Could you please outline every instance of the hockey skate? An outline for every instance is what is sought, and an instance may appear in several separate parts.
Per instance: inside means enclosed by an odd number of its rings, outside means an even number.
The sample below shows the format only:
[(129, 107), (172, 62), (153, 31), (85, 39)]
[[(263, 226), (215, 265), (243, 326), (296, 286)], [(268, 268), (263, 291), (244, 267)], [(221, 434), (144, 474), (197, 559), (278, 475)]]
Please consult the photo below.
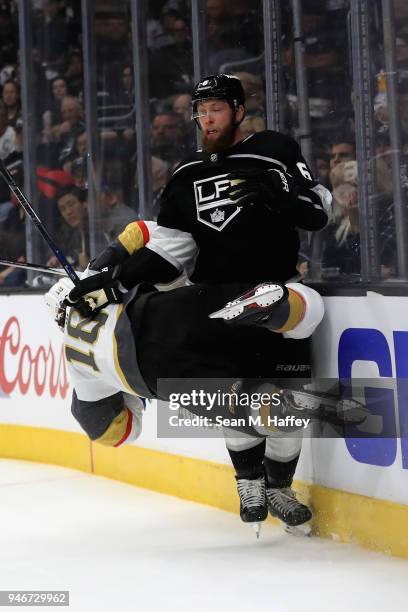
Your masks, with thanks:
[(352, 399), (344, 399), (339, 395), (311, 390), (298, 391), (287, 389), (281, 389), (280, 392), (282, 414), (301, 416), (337, 425), (351, 424), (356, 425), (362, 424), (370, 413), (368, 409), (362, 404), (356, 400)]
[(255, 479), (249, 479), (236, 477), (237, 487), (240, 500), (240, 517), (243, 522), (252, 524), (255, 530), (257, 538), (259, 538), (260, 528), (260, 523), (266, 519), (268, 514), (268, 508), (265, 490), (265, 478), (263, 475)]
[(221, 309), (210, 314), (209, 318), (221, 318), (228, 322), (245, 323), (247, 319), (251, 324), (261, 324), (269, 318), (272, 309), (282, 302), (286, 300), (288, 296), (288, 290), (285, 286), (278, 283), (263, 283), (228, 303)]
[(311, 529), (308, 523), (312, 517), (312, 513), (308, 507), (297, 500), (295, 493), (290, 487), (282, 488), (275, 488), (270, 486), (266, 486), (266, 495), (268, 508), (271, 516), (279, 518), (284, 527), (286, 532), (298, 536), (307, 536), (311, 534)]

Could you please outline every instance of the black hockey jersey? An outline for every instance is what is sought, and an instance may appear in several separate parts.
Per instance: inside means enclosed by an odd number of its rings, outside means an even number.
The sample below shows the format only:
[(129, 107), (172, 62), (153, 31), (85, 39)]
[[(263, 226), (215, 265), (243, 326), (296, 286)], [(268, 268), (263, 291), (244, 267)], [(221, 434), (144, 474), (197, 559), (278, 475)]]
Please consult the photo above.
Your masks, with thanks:
[[(285, 281), (295, 275), (299, 244), (297, 228), (308, 230), (320, 230), (327, 224), (331, 207), (331, 194), (314, 180), (297, 143), (291, 138), (278, 132), (264, 131), (250, 136), (223, 152), (210, 154), (198, 151), (178, 166), (163, 193), (158, 222), (158, 230), (150, 239), (144, 250), (151, 250), (166, 261), (179, 270), (186, 266), (193, 282), (234, 282), (239, 281), (258, 282), (268, 280)], [(255, 167), (264, 170), (275, 168), (290, 174), (299, 187), (296, 205), (286, 212), (272, 211), (261, 205), (239, 207), (229, 199), (227, 194), (230, 184), (228, 173)], [(145, 271), (149, 259), (139, 253), (137, 261), (143, 262), (144, 271), (135, 267), (135, 280), (160, 281), (157, 277), (153, 279)], [(158, 271), (157, 258), (152, 257), (156, 275)]]

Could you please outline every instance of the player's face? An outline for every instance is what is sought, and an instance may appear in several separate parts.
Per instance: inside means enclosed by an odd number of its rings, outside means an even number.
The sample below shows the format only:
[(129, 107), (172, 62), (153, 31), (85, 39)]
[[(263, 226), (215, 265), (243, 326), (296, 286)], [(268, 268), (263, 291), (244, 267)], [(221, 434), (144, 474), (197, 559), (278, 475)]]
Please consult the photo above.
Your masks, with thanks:
[(229, 104), (223, 100), (214, 99), (201, 102), (197, 105), (197, 110), (200, 115), (198, 119), (200, 124), (202, 144), (203, 150), (210, 153), (220, 151), (231, 146), (234, 142), (236, 132), (235, 113)]

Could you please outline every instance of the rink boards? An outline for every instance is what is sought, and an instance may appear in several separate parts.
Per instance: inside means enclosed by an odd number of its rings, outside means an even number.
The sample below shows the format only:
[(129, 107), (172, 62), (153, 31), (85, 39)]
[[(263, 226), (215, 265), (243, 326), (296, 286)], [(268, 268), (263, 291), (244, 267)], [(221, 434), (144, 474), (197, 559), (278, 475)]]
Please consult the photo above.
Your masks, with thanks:
[[(315, 372), (322, 377), (337, 377), (351, 371), (353, 377), (377, 379), (384, 386), (391, 377), (395, 379), (382, 415), (395, 429), (395, 435), (381, 437), (381, 427), (376, 438), (330, 439), (305, 439), (301, 460), (297, 473), (297, 487), (314, 507), (316, 533), (346, 541), (356, 541), (366, 547), (408, 557), (408, 417), (406, 384), (408, 377), (408, 298), (369, 294), (365, 297), (325, 297), (327, 314), (314, 339)], [(238, 507), (232, 472), (222, 438), (157, 438), (156, 404), (149, 405), (145, 413), (144, 428), (139, 444), (112, 450), (89, 442), (70, 414), (70, 389), (62, 347), (62, 334), (52, 325), (44, 308), (42, 296), (21, 296), (0, 296), (0, 456), (53, 463), (73, 467), (236, 512)]]

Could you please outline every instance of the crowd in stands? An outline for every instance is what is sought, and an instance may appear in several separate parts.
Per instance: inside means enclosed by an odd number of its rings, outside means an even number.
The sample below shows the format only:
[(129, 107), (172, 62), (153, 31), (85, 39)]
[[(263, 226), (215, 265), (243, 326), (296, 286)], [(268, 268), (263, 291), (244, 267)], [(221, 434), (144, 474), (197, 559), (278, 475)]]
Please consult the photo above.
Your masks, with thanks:
[[(84, 112), (84, 76), (80, 3), (73, 0), (33, 0), (32, 53), (34, 89), (30, 97), (37, 136), (35, 149), (39, 214), (74, 266), (83, 269), (90, 260), (87, 196), (87, 141)], [(321, 235), (321, 268), (326, 279), (358, 276), (360, 272), (359, 208), (349, 23), (350, 0), (302, 0), (303, 28), (315, 170), (321, 183), (334, 191), (334, 213), (332, 223)], [(132, 39), (129, 1), (95, 0), (94, 25), (96, 66), (98, 144), (101, 161), (98, 201), (103, 239), (108, 242), (130, 221), (138, 218), (137, 162)], [(146, 84), (150, 102), (153, 211), (157, 215), (160, 196), (173, 168), (195, 147), (196, 132), (191, 117), (191, 91), (194, 84), (190, 2), (186, 0), (152, 0), (147, 3), (148, 80)], [(247, 100), (246, 116), (242, 126), (245, 136), (266, 129), (265, 77), (262, 4), (259, 0), (207, 0), (207, 60), (209, 73), (226, 72), (241, 77)], [(374, 60), (372, 70), (376, 143), (377, 196), (381, 268), (384, 279), (396, 274), (392, 181), (390, 163), (389, 123), (380, 0), (373, 0), (371, 29)], [(18, 37), (18, 0), (0, 0), (0, 157), (21, 185), (23, 180), (19, 42)], [(399, 105), (403, 143), (401, 174), (404, 190), (408, 193), (408, 10), (406, 0), (393, 0), (396, 23), (397, 60), (399, 75)], [(282, 3), (282, 76), (285, 131), (298, 138), (298, 109), (291, 3)], [(25, 260), (25, 219), (4, 182), (0, 183), (0, 257)], [(0, 266), (0, 285), (19, 285), (26, 279), (23, 272)], [(306, 275), (312, 250), (304, 236), (299, 264)], [(36, 259), (51, 266), (58, 263), (45, 246)]]

